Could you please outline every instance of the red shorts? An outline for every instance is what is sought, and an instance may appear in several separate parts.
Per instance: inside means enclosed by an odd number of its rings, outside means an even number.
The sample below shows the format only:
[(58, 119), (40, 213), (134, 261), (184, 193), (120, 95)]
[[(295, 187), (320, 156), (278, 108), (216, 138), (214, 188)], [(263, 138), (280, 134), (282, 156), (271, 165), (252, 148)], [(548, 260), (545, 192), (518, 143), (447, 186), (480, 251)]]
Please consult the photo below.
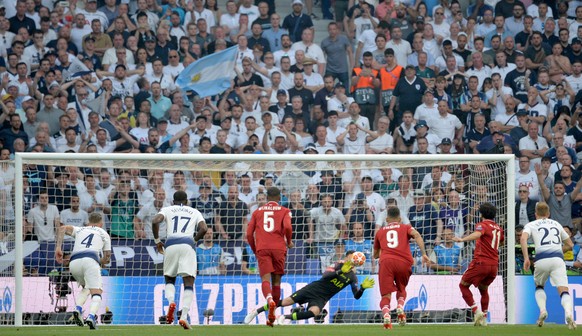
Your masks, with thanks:
[(485, 286), (489, 286), (495, 279), (497, 275), (498, 271), (498, 266), (488, 265), (484, 265), (479, 263), (471, 262), (468, 268), (463, 275), (461, 281), (475, 286), (476, 287), (481, 285)]
[(283, 250), (269, 249), (265, 249), (257, 251), (256, 255), (258, 263), (259, 272), (261, 276), (271, 273), (281, 275), (285, 274), (285, 269), (286, 255), (287, 251)]
[(379, 282), (380, 292), (382, 296), (395, 292), (405, 292), (406, 287), (408, 284), (412, 271), (411, 263), (390, 259), (380, 261), (378, 278)]

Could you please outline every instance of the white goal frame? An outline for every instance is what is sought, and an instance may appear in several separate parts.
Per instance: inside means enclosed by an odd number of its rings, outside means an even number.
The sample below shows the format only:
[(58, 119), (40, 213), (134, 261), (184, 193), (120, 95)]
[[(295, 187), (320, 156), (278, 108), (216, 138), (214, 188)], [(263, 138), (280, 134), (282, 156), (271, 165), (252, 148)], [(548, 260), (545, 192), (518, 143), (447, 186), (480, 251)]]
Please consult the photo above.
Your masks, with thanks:
[[(251, 154), (239, 155), (217, 154), (206, 155), (196, 154), (97, 154), (77, 153), (30, 153), (15, 153), (15, 200), (20, 200), (15, 202), (15, 263), (14, 267), (15, 279), (15, 322), (14, 326), (19, 327), (23, 325), (23, 305), (22, 294), (24, 290), (23, 285), (23, 217), (23, 164), (25, 160), (33, 160), (62, 161), (65, 166), (70, 160), (81, 160), (96, 161), (100, 160), (161, 161), (190, 162), (219, 161), (233, 163), (243, 161), (284, 161), (293, 162), (310, 160), (327, 162), (346, 161), (415, 162), (461, 162), (472, 163), (496, 161), (505, 163), (507, 178), (506, 182), (507, 208), (507, 224), (515, 223), (515, 166), (515, 156), (507, 154), (480, 155), (476, 154), (432, 155), (346, 155), (342, 154), (332, 155), (303, 155), (289, 154), (281, 155)], [(507, 324), (515, 324), (516, 319), (515, 304), (515, 225), (507, 225), (505, 239), (507, 251), (507, 308)]]

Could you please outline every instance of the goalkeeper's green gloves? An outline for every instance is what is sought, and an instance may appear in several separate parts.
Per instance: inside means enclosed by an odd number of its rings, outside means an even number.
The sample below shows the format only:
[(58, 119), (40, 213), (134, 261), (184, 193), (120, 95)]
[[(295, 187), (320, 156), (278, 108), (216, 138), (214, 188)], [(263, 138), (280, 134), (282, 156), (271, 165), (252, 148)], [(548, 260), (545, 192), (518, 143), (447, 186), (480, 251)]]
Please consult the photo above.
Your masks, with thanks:
[(362, 288), (365, 289), (373, 288), (375, 284), (375, 280), (371, 278), (367, 277), (363, 280), (363, 281), (361, 285)]
[(352, 262), (349, 260), (347, 261), (345, 261), (341, 268), (341, 272), (345, 274), (345, 273), (349, 273), (352, 270), (353, 266)]

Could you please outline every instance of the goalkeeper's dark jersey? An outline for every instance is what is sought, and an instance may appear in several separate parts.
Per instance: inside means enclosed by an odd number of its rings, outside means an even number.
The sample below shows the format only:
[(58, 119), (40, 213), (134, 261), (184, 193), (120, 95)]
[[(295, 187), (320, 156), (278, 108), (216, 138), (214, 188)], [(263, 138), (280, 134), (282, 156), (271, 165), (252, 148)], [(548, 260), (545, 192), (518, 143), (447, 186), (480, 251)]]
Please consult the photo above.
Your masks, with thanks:
[(341, 269), (343, 262), (335, 264), (334, 271), (326, 271), (319, 280), (314, 281), (302, 289), (301, 291), (308, 291), (310, 295), (322, 298), (327, 301), (333, 297), (336, 294), (349, 285), (351, 288), (355, 298), (359, 299), (363, 292), (358, 289), (358, 279), (355, 273), (352, 271), (346, 274), (342, 273)]

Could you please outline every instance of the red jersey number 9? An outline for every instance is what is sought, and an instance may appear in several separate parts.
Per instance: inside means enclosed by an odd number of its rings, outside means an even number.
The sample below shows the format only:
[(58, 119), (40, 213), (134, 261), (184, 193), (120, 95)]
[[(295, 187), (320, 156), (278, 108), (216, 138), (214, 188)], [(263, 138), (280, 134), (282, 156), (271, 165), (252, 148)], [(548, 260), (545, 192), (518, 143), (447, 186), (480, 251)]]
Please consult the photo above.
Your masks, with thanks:
[(387, 245), (390, 248), (394, 248), (398, 247), (399, 243), (398, 238), (398, 232), (396, 231), (387, 231), (386, 235)]

